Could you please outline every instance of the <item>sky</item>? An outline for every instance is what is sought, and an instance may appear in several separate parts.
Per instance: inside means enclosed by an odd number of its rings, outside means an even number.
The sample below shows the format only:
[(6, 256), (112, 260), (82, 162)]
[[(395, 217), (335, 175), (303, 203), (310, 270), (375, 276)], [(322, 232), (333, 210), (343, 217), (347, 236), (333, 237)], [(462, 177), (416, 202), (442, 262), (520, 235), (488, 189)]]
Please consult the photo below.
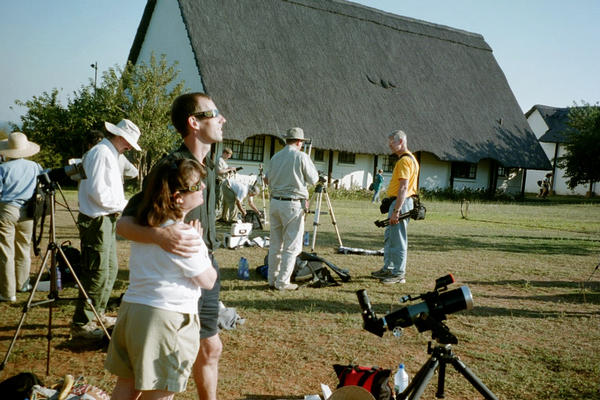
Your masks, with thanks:
[[(391, 13), (480, 34), (492, 48), (495, 57), (524, 113), (536, 104), (564, 107), (585, 101), (594, 104), (600, 99), (600, 0), (361, 0), (355, 2)], [(16, 99), (25, 101), (56, 88), (60, 90), (62, 103), (83, 85), (93, 82), (95, 70), (90, 65), (98, 63), (98, 78), (107, 68), (125, 64), (145, 6), (146, 0), (1, 0), (0, 5), (0, 54), (4, 55), (0, 67), (0, 121), (19, 122), (19, 118), (26, 110), (13, 104)]]

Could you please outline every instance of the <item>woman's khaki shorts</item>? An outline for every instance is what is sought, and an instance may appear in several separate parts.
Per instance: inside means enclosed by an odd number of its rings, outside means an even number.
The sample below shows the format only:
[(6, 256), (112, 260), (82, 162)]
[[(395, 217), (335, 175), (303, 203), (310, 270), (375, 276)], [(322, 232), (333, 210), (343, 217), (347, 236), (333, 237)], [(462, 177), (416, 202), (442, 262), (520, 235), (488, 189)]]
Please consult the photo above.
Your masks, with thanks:
[(112, 334), (105, 363), (105, 368), (112, 373), (122, 378), (134, 379), (135, 390), (161, 390), (173, 392), (180, 392), (184, 391), (199, 349), (200, 341), (199, 331), (200, 325), (198, 315), (194, 314), (184, 314), (139, 304), (123, 302), (120, 307), (117, 321)]

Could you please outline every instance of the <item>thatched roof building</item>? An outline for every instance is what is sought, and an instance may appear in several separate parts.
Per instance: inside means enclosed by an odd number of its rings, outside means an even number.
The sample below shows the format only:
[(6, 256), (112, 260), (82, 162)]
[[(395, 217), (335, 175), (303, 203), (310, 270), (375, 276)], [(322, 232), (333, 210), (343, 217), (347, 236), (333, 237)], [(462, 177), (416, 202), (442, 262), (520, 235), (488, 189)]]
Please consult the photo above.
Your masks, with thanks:
[(539, 142), (560, 143), (566, 143), (566, 136), (565, 134), (568, 128), (567, 124), (568, 120), (569, 108), (565, 107), (561, 108), (542, 105), (535, 105), (524, 115), (527, 119), (534, 111), (538, 111), (549, 129), (539, 138)]
[[(475, 163), (484, 159), (494, 159), (504, 166), (542, 169), (550, 167), (548, 160), (532, 132), (489, 46), (481, 35), (399, 16), (341, 0), (177, 0), (205, 92), (213, 96), (228, 119), (227, 138), (241, 140), (261, 134), (280, 136), (289, 126), (301, 126), (312, 139), (314, 148), (369, 154), (388, 154), (386, 135), (397, 128), (408, 132), (410, 150), (432, 153), (442, 161), (463, 161)], [(157, 0), (149, 0), (128, 59), (135, 63), (138, 59)]]

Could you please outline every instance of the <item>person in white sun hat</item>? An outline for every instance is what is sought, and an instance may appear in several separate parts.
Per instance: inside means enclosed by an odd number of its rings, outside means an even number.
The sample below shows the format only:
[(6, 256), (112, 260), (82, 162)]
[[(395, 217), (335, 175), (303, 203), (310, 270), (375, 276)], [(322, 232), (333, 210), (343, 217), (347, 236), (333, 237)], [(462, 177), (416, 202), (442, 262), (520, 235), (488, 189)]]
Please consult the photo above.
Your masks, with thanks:
[[(79, 212), (77, 223), (81, 242), (82, 257), (80, 279), (83, 287), (102, 319), (103, 324), (108, 328), (114, 325), (116, 318), (104, 314), (117, 276), (118, 268), (116, 245), (116, 221), (127, 203), (124, 193), (122, 177), (118, 161), (119, 155), (130, 149), (141, 150), (138, 141), (140, 134), (139, 128), (130, 120), (124, 119), (115, 125), (105, 121), (106, 137), (84, 154), (82, 162), (87, 178), (80, 181), (78, 190)], [(82, 293), (80, 293), (72, 320), (71, 333), (72, 338), (96, 340), (102, 338), (103, 330), (99, 328), (92, 310), (86, 303)]]
[(42, 172), (42, 167), (36, 162), (25, 159), (38, 153), (40, 149), (39, 145), (28, 140), (25, 134), (18, 132), (12, 132), (7, 139), (0, 141), (0, 154), (5, 160), (0, 166), (0, 301), (16, 302), (16, 291), (30, 291), (29, 276), (31, 260), (30, 251), (33, 227), (33, 220), (28, 212), (27, 202), (33, 197), (38, 175)]

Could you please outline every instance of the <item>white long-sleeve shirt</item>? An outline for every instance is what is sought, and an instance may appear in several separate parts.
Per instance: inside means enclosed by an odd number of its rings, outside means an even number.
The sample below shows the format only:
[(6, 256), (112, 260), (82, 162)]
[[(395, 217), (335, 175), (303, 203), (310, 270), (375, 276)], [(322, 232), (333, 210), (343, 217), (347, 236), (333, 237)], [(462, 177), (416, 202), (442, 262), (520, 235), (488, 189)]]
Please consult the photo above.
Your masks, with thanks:
[(123, 184), (118, 158), (119, 154), (117, 150), (111, 142), (105, 138), (86, 153), (83, 157), (83, 167), (86, 173), (87, 178), (80, 181), (78, 191), (79, 211), (84, 214), (90, 217), (96, 217), (121, 212), (124, 208), (127, 202), (124, 195)]

